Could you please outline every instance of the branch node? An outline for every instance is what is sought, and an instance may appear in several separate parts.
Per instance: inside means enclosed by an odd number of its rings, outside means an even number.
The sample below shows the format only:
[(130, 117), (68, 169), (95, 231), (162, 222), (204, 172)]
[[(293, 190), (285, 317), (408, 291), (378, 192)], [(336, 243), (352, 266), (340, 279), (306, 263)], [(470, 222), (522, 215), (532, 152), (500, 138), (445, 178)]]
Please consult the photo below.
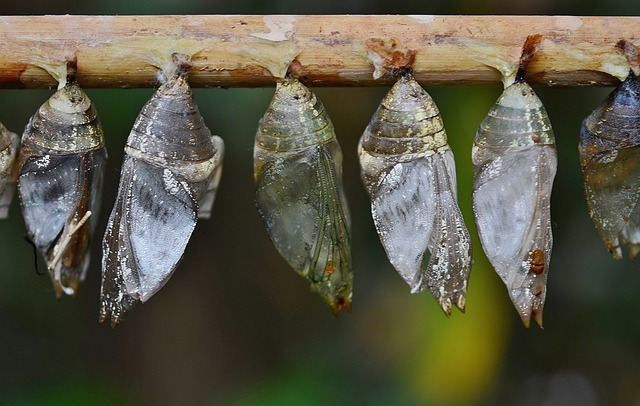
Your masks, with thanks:
[(621, 39), (621, 40), (617, 42), (615, 47), (624, 55), (628, 62), (631, 70), (635, 76), (640, 76), (640, 48), (636, 45), (630, 41), (625, 39)]
[(392, 76), (402, 75), (402, 71), (411, 70), (416, 56), (416, 51), (412, 49), (400, 50), (398, 45), (398, 41), (392, 38), (387, 40), (379, 38), (369, 38), (364, 44), (367, 51), (367, 57), (374, 67), (374, 71), (373, 75), (374, 79), (378, 79), (388, 74)]
[(519, 66), (518, 71), (516, 75), (516, 82), (525, 82), (526, 71), (527, 67), (533, 58), (538, 49), (542, 39), (542, 35), (538, 34), (534, 35), (529, 35), (526, 39), (522, 49), (522, 53), (519, 62)]

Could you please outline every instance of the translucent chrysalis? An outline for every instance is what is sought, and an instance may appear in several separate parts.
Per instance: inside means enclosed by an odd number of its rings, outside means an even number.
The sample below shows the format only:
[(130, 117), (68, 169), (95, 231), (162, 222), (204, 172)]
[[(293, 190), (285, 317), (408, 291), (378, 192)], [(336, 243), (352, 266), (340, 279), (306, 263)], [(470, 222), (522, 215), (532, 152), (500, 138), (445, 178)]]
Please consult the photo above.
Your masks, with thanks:
[(221, 173), (224, 146), (221, 137), (211, 135), (200, 114), (186, 79), (189, 64), (184, 55), (175, 54), (176, 72), (155, 93), (142, 109), (127, 140), (117, 199), (109, 219), (103, 243), (102, 279), (100, 313), (100, 322), (110, 319), (114, 328), (137, 302), (145, 302), (167, 282), (180, 261), (198, 218), (205, 218), (209, 216)]
[[(455, 163), (437, 107), (425, 90), (409, 75), (404, 75), (395, 84), (382, 101), (360, 140), (359, 151), (363, 182), (372, 202), (372, 213), (375, 225), (390, 262), (409, 285), (413, 293), (429, 289), (447, 315), (451, 313), (452, 304), (464, 312), (467, 286), (471, 263), (471, 241), (457, 202), (457, 193)], [(428, 250), (430, 255), (427, 267), (423, 268), (424, 258)]]
[(65, 85), (46, 101), (31, 118), (23, 134), (19, 160), (18, 192), (28, 235), (44, 258), (58, 298), (64, 294), (75, 295), (80, 282), (84, 280), (89, 264), (89, 247), (91, 236), (97, 222), (107, 157), (101, 124), (95, 108), (88, 97), (77, 84), (71, 75)]
[(331, 122), (322, 104), (313, 93), (296, 79), (287, 79), (278, 84), (272, 100), (257, 130), (254, 152), (254, 173), (257, 209), (276, 248), (293, 269), (309, 281), (312, 289), (320, 295), (336, 315), (343, 308), (350, 308), (352, 291), (352, 278), (348, 210), (342, 183), (342, 154)]
[(525, 81), (525, 69), (540, 40), (540, 36), (530, 36), (525, 44), (519, 70), (514, 83), (508, 85), (482, 122), (476, 133), (472, 154), (475, 175), (473, 191), (473, 208), (479, 237), (488, 259), (505, 284), (511, 298), (526, 328), (529, 324), (532, 316), (541, 327), (548, 270), (552, 245), (550, 206), (550, 197), (557, 166), (557, 159), (554, 136), (546, 110), (533, 90)]
[[(602, 239), (615, 259), (621, 258), (620, 241), (628, 247), (632, 259), (640, 252), (640, 169), (640, 84), (636, 74), (631, 70), (627, 78), (582, 122), (579, 149), (581, 167), (584, 175), (584, 188), (590, 215)], [(622, 49), (632, 65), (638, 65), (638, 53), (633, 44), (627, 41), (620, 41), (617, 46)]]

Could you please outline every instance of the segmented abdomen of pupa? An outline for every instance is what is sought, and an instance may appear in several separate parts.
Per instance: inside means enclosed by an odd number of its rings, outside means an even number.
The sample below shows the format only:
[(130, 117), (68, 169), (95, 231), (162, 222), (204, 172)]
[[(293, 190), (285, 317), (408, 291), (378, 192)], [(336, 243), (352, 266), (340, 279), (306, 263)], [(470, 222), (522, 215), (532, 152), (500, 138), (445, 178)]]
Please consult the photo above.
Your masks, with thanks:
[(584, 176), (584, 188), (590, 215), (602, 239), (614, 257), (621, 258), (619, 239), (628, 247), (632, 258), (640, 251), (640, 207), (638, 203), (640, 196), (640, 84), (632, 71), (624, 82), (619, 85), (598, 108), (593, 111), (583, 122), (581, 127), (579, 148), (580, 160)]
[(178, 75), (160, 87), (145, 105), (137, 118), (126, 144), (125, 150), (128, 155), (151, 164), (167, 168), (190, 184), (193, 194), (199, 204), (198, 218), (209, 218), (221, 172), (224, 144), (220, 137), (212, 135), (205, 123), (193, 98), (191, 89), (184, 75)]
[(254, 175), (256, 190), (256, 200), (258, 211), (276, 248), (284, 258), (296, 271), (310, 282), (312, 290), (317, 291), (336, 315), (343, 308), (350, 308), (352, 287), (349, 217), (342, 181), (342, 154), (331, 122), (322, 104), (313, 93), (296, 79), (288, 79), (278, 85), (274, 96), (257, 130), (254, 152)]
[(17, 156), (20, 143), (20, 139), (18, 135), (6, 129), (7, 128), (0, 122), (0, 219), (7, 218), (15, 187), (17, 172)]
[(145, 302), (165, 285), (178, 265), (199, 217), (208, 217), (220, 176), (224, 146), (221, 138), (210, 134), (198, 110), (185, 77), (181, 74), (172, 78), (158, 89), (140, 112), (127, 141), (117, 198), (109, 219), (103, 242), (103, 254), (100, 323), (110, 317), (112, 328), (122, 320), (126, 312), (139, 302)]
[[(363, 181), (372, 201), (372, 213), (375, 225), (390, 262), (411, 287), (412, 292), (418, 292), (428, 288), (448, 316), (453, 304), (464, 311), (467, 285), (471, 263), (471, 241), (457, 202), (455, 163), (437, 107), (432, 99), (414, 79), (402, 76), (396, 83), (382, 101), (360, 140), (359, 153)], [(422, 268), (427, 250), (431, 255), (426, 269)]]
[(505, 90), (482, 122), (476, 134), (472, 154), (475, 176), (473, 194), (473, 208), (479, 236), (484, 250), (490, 262), (505, 284), (512, 300), (524, 323), (528, 328), (532, 315), (541, 327), (546, 290), (546, 283), (552, 245), (550, 206), (550, 197), (557, 166), (557, 160), (554, 136), (548, 116), (540, 100), (528, 84), (518, 80)]
[(74, 80), (69, 80), (66, 85), (47, 100), (31, 118), (23, 134), (19, 160), (18, 190), (28, 235), (45, 259), (58, 297), (65, 293), (71, 295), (77, 293), (78, 284), (83, 280), (89, 265), (89, 240), (98, 218), (104, 172), (106, 165), (106, 152), (101, 124), (95, 108), (88, 97)]

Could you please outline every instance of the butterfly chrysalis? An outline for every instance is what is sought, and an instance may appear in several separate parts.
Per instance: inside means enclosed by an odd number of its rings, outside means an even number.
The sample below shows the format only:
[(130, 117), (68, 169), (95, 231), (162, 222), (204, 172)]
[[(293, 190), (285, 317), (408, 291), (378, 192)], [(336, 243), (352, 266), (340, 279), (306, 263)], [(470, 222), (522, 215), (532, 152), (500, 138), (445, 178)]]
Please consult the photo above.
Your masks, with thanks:
[(506, 87), (477, 130), (472, 151), (472, 159), (474, 167), (473, 207), (478, 233), (485, 253), (490, 262), (507, 287), (511, 299), (526, 327), (530, 325), (531, 316), (541, 327), (547, 277), (552, 245), (550, 206), (550, 197), (557, 166), (557, 160), (554, 136), (546, 110), (533, 90), (525, 81), (525, 70), (540, 40), (540, 36), (530, 36), (525, 43), (515, 82)]
[(276, 248), (293, 269), (309, 281), (312, 290), (320, 294), (336, 316), (342, 308), (351, 308), (352, 278), (348, 210), (342, 183), (342, 154), (331, 122), (322, 104), (313, 93), (296, 79), (287, 79), (277, 85), (276, 92), (257, 130), (254, 152), (254, 173), (257, 209)]
[(175, 74), (169, 73), (167, 80), (154, 94), (142, 109), (127, 140), (118, 193), (103, 241), (103, 253), (100, 322), (110, 319), (114, 328), (137, 302), (145, 302), (167, 282), (180, 261), (198, 218), (208, 217), (220, 177), (224, 147), (221, 137), (211, 135), (196, 105), (186, 78), (190, 62), (186, 55), (174, 54)]
[(640, 83), (637, 76), (638, 57), (640, 53), (635, 45), (628, 41), (622, 40), (617, 45), (629, 60), (631, 66), (636, 68), (636, 73), (632, 69), (626, 79), (582, 122), (579, 149), (581, 167), (584, 175), (584, 188), (590, 215), (602, 239), (615, 259), (621, 258), (620, 240), (626, 245), (633, 259), (640, 251), (640, 167)]
[(18, 192), (29, 238), (44, 258), (57, 296), (77, 294), (79, 284), (85, 277), (89, 264), (89, 247), (91, 236), (97, 221), (107, 156), (105, 147), (102, 127), (94, 105), (78, 85), (71, 70), (65, 85), (45, 102), (31, 118), (23, 134), (19, 160)]
[[(448, 144), (442, 120), (437, 107), (426, 91), (409, 75), (402, 75), (382, 101), (359, 141), (359, 153), (363, 183), (370, 196), (373, 219), (381, 241), (391, 263), (410, 286), (413, 293), (429, 289), (447, 315), (451, 314), (452, 304), (464, 312), (468, 279), (472, 259), (471, 240), (458, 205), (454, 156)], [(427, 268), (422, 267), (427, 250), (430, 254)]]

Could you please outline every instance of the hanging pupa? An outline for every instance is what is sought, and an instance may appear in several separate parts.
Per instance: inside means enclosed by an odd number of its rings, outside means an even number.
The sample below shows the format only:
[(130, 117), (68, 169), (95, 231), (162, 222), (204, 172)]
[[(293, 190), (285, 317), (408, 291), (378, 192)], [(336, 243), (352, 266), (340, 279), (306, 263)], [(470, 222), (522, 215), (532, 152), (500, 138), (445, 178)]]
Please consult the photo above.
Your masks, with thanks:
[(99, 322), (111, 318), (111, 326), (115, 327), (135, 304), (149, 300), (168, 280), (181, 260), (198, 218), (208, 218), (210, 213), (221, 174), (224, 146), (221, 137), (211, 135), (197, 107), (186, 79), (190, 61), (186, 55), (174, 54), (174, 72), (169, 72), (168, 79), (155, 93), (145, 105), (136, 120), (126, 143), (117, 198), (109, 219), (103, 242), (102, 282)]
[(278, 84), (272, 100), (257, 130), (254, 151), (254, 176), (258, 211), (276, 248), (293, 269), (309, 281), (312, 289), (320, 295), (336, 315), (343, 308), (350, 309), (352, 290), (352, 277), (348, 210), (342, 183), (342, 152), (336, 139), (333, 126), (322, 104), (313, 93), (296, 79), (289, 78)]
[[(358, 151), (360, 160), (362, 180), (371, 199), (372, 216), (381, 241), (391, 263), (409, 285), (413, 293), (429, 289), (444, 311), (450, 317), (452, 304), (464, 312), (468, 279), (472, 258), (471, 240), (458, 205), (455, 164), (438, 109), (431, 97), (410, 75), (402, 75), (382, 101), (360, 139)], [(430, 255), (427, 267), (423, 268), (424, 258), (428, 250)]]
[(507, 287), (510, 297), (525, 326), (529, 327), (532, 315), (541, 328), (552, 242), (550, 207), (550, 197), (557, 166), (557, 159), (554, 136), (546, 110), (533, 90), (525, 81), (525, 69), (542, 37), (537, 35), (528, 37), (525, 43), (517, 74), (513, 83), (505, 86), (504, 91), (482, 122), (476, 133), (472, 154), (475, 177), (473, 191), (473, 209), (478, 232), (482, 246), (490, 262)]
[(640, 252), (640, 168), (640, 83), (637, 76), (640, 71), (638, 57), (640, 53), (636, 46), (630, 42), (622, 40), (616, 46), (624, 52), (633, 68), (625, 80), (583, 121), (580, 134), (579, 153), (581, 166), (584, 176), (584, 188), (590, 216), (599, 234), (613, 256), (617, 259), (621, 258), (620, 241), (627, 246), (631, 259)]
[(31, 118), (23, 133), (19, 161), (18, 192), (28, 236), (44, 258), (58, 299), (64, 294), (76, 296), (79, 284), (84, 280), (90, 261), (89, 249), (91, 237), (97, 222), (107, 156), (101, 124), (94, 105), (76, 82), (72, 66), (65, 84), (39, 108)]
[(20, 137), (16, 134), (7, 130), (4, 125), (0, 122), (0, 220), (8, 217), (9, 208), (13, 195), (15, 187), (17, 172), (17, 158), (20, 142)]

